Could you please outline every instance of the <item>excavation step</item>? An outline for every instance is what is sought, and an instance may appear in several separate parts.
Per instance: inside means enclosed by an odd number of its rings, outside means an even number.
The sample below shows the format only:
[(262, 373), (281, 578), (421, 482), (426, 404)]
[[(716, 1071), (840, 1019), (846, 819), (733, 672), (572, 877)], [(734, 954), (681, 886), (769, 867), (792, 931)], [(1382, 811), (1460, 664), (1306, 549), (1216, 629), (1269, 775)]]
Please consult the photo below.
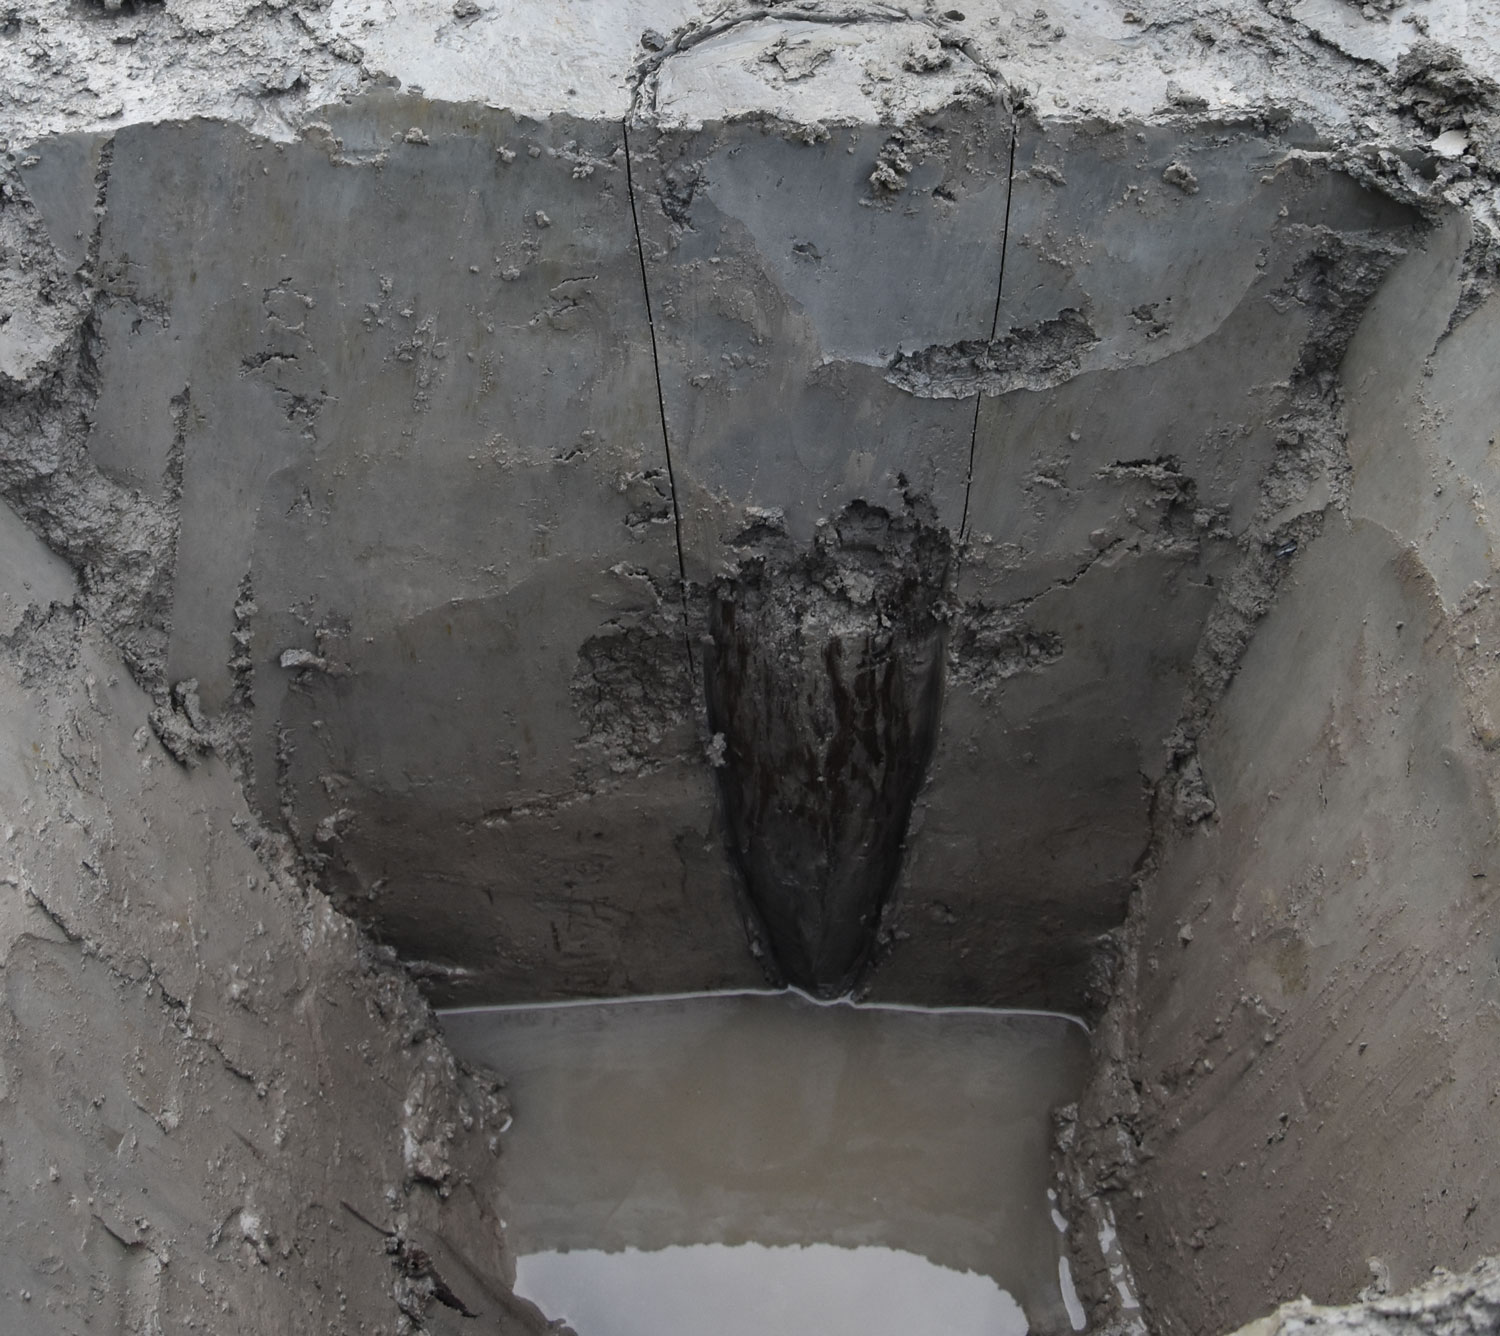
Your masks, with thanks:
[(871, 1336), (937, 1329), (951, 1336), (1013, 1336), (1081, 1330), (1084, 1321), (1065, 1254), (1065, 1226), (1051, 1191), (1051, 1110), (1076, 1098), (1085, 1074), (1089, 1042), (1080, 1024), (1058, 1015), (970, 1010), (935, 1011), (818, 1003), (791, 991), (444, 1012), (443, 1026), (457, 1055), (504, 1075), (514, 1115), (504, 1139), (504, 1214), (519, 1293), (584, 1336), (734, 1336), (768, 1332)]

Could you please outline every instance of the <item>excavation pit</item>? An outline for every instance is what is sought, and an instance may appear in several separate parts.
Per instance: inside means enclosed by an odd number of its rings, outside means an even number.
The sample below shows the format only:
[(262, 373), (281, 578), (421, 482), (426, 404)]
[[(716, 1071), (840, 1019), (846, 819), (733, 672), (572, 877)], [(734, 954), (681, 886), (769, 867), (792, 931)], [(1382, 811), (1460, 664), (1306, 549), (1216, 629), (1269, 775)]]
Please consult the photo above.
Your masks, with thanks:
[(1088, 1068), (1089, 1042), (1081, 1024), (1047, 1014), (819, 1004), (790, 992), (449, 1011), (442, 1023), (457, 1056), (506, 1073), (513, 1123), (503, 1135), (503, 1209), (516, 1262), (515, 1292), (585, 1336), (692, 1336), (699, 1332), (894, 1336), (925, 1328), (956, 1336), (1020, 1336), (1081, 1330), (1085, 1317), (1071, 1277), (1051, 1160), (1054, 1109), (1078, 1099)]
[[(1326, 0), (1078, 0), (720, 5), (719, 0), (422, 1), (12, 0), (0, 13), (0, 1322), (6, 1336), (195, 1331), (536, 1336), (546, 1321), (510, 1284), (589, 1325), (566, 1270), (581, 1259), (817, 1263), (915, 1259), (1071, 1332), (1058, 1246), (1094, 1335), (1221, 1336), (1284, 1302), (1399, 1293), (1500, 1249), (1500, 1166), (1489, 1137), (1500, 1074), (1500, 451), (1500, 30), (1487, 0), (1424, 0), (1420, 14)], [(689, 1086), (666, 1031), (707, 1021), (587, 1000), (788, 987), (873, 1005), (1039, 1009), (1088, 1022), (1089, 1063), (1044, 1146), (1046, 1097), (1025, 1118), (1027, 1185), (972, 1205), (937, 1243), (907, 1177), (799, 1233), (776, 1202), (724, 1216), (721, 1114), (688, 1137)], [(895, 1172), (908, 1102), (984, 1074), (879, 1077), (852, 1032), (872, 1013), (753, 998), (755, 1042), (730, 1026), (700, 1061), (738, 1089), (814, 1104), (836, 1065), (883, 1151), (854, 1184)], [(523, 1043), (555, 1030), (561, 1083), (635, 1053), (678, 1144), (704, 1144), (702, 1174), (601, 1220), (587, 1180), (646, 1149), (579, 1150), (591, 1102), (545, 1086)], [(457, 1064), (431, 1008), (582, 1004), (538, 1012), (482, 1065)], [(952, 1111), (922, 1107), (925, 1154), (950, 1154)], [(552, 1235), (526, 1213), (574, 1183)], [(880, 1031), (951, 1022), (881, 1011)], [(787, 1112), (777, 1144), (811, 1134)], [(682, 1282), (638, 1273), (651, 1298)]]

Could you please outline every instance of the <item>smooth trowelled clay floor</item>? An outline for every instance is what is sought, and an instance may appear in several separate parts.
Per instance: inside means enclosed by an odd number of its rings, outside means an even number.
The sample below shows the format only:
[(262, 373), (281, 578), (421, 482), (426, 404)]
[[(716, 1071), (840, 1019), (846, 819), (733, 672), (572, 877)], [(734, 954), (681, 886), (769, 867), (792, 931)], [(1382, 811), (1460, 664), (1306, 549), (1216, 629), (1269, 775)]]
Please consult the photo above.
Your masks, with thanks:
[(505, 1211), (520, 1293), (585, 1336), (733, 1336), (756, 1333), (880, 1336), (926, 1329), (954, 1336), (1011, 1336), (1077, 1330), (1082, 1324), (1049, 1198), (1050, 1110), (1075, 1098), (1084, 1077), (1088, 1037), (1075, 1022), (1047, 1015), (817, 1005), (796, 994), (733, 994), (607, 1003), (463, 1010), (444, 1013), (443, 1025), (458, 1056), (492, 1068), (506, 1079), (515, 1118), (503, 1141)]

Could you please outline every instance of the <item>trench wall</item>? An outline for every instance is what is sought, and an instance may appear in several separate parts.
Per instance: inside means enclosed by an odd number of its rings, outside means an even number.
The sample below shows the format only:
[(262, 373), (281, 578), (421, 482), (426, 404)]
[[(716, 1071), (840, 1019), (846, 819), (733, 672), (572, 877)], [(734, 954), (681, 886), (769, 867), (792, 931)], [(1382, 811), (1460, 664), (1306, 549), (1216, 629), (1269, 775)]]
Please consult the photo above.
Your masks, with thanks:
[[(0, 1329), (21, 1336), (85, 1333), (352, 1331), (542, 1331), (540, 1316), (505, 1292), (508, 1264), (494, 1192), (504, 1097), (492, 1080), (459, 1072), (414, 985), (293, 872), (293, 862), (253, 817), (233, 776), (214, 758), (186, 773), (143, 724), (150, 702), (79, 610), (73, 574), (7, 511), (0, 512)], [(468, 1321), (432, 1297), (440, 1282), (480, 1317)]]
[(1219, 805), (1216, 818), (1171, 841), (1146, 891), (1138, 945), (1140, 1199), (1121, 1205), (1122, 1224), (1160, 1331), (1201, 1333), (1248, 1320), (1271, 1299), (1347, 1300), (1364, 1287), (1407, 1289), (1437, 1264), (1460, 1269), (1500, 1246), (1500, 1190), (1490, 1134), (1500, 1089), (1500, 916), (1494, 721), (1497, 642), (1492, 574), (1497, 415), (1492, 375), (1500, 353), (1500, 305), (1466, 265), (1468, 222), (1450, 218), (1396, 268), (1356, 334), (1342, 368), (1352, 469), (1349, 507), (1306, 552), (1258, 634), (1202, 745), (1203, 767)]
[[(1096, 1009), (1105, 994), (1096, 947), (1121, 919), (1160, 783), (1196, 804), (1190, 728), (1223, 683), (1298, 541), (1340, 496), (1343, 452), (1321, 385), (1415, 215), (1308, 154), (1309, 126), (1191, 112), (1167, 124), (1018, 120), (993, 88), (898, 129), (806, 127), (762, 115), (680, 129), (508, 112), (377, 89), (319, 111), (287, 142), (202, 119), (38, 140), (18, 161), (12, 225), (34, 309), (54, 314), (12, 376), (5, 494), (84, 570), (90, 607), (155, 695), (152, 728), (185, 763), (214, 751), (234, 763), (261, 818), (289, 834), (306, 865), (444, 1001), (480, 1001), (734, 986), (782, 976), (765, 924), (828, 916), (856, 935), (827, 982), (847, 987), (873, 955), (872, 986), (889, 998)], [(765, 799), (791, 905), (745, 904), (720, 801), (785, 774), (789, 789)], [(822, 698), (833, 644), (924, 683), (859, 723)], [(738, 600), (771, 562), (778, 615), (728, 634), (708, 610)], [(953, 555), (908, 581), (902, 525)], [(772, 22), (754, 40), (773, 51), (787, 34)]]

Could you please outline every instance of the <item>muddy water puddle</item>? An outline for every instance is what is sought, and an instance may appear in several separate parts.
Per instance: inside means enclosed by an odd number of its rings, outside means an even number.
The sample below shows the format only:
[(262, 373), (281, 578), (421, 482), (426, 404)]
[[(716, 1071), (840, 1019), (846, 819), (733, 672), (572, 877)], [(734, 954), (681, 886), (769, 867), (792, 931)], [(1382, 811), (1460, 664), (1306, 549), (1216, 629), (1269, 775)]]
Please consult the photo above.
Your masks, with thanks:
[(442, 1020), (455, 1053), (503, 1074), (514, 1111), (502, 1158), (505, 1211), (520, 1293), (585, 1336), (884, 1335), (925, 1330), (952, 1336), (1002, 1336), (1076, 1331), (1082, 1324), (1050, 1198), (1050, 1110), (1077, 1097), (1087, 1067), (1087, 1036), (1075, 1022), (1049, 1015), (821, 1005), (786, 992), (451, 1011)]

